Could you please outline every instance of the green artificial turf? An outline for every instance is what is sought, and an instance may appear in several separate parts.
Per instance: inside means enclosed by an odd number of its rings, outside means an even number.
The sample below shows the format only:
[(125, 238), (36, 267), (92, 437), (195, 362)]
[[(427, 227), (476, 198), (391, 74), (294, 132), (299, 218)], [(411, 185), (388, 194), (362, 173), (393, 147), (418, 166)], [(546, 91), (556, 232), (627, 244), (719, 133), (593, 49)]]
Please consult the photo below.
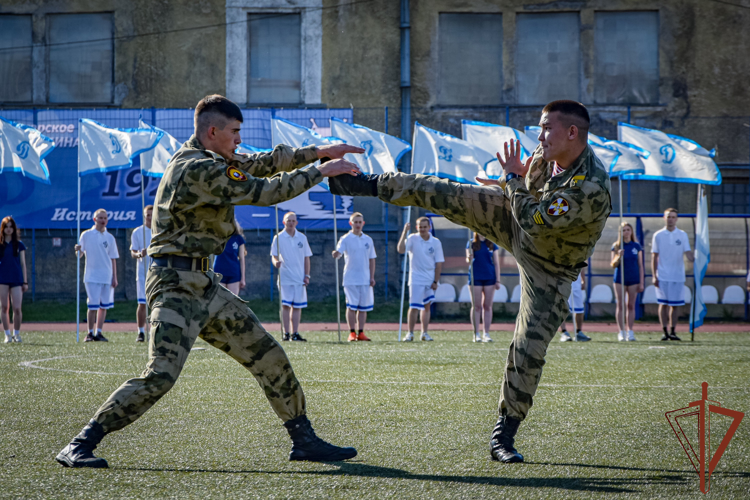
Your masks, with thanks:
[[(96, 453), (110, 461), (109, 470), (64, 469), (53, 458), (82, 427), (110, 393), (129, 377), (139, 374), (147, 358), (147, 346), (134, 344), (131, 334), (110, 333), (110, 343), (73, 344), (70, 334), (25, 331), (22, 344), (0, 344), (0, 487), (0, 498), (438, 498), (747, 498), (750, 494), (750, 418), (743, 421), (713, 475), (710, 496), (700, 494), (698, 478), (663, 415), (701, 398), (700, 383), (709, 382), (708, 396), (728, 409), (750, 411), (750, 334), (697, 334), (695, 342), (659, 343), (657, 333), (639, 335), (636, 343), (616, 343), (612, 334), (592, 333), (592, 343), (552, 343), (534, 406), (516, 438), (526, 464), (503, 465), (489, 460), (488, 446), (510, 334), (497, 331), (494, 344), (471, 344), (468, 333), (434, 332), (435, 342), (396, 343), (392, 332), (368, 332), (374, 342), (336, 344), (332, 333), (308, 333), (309, 343), (283, 343), (307, 396), (308, 414), (319, 435), (337, 444), (357, 446), (360, 455), (344, 463), (302, 463), (286, 461), (291, 442), (249, 373), (223, 353), (198, 340), (192, 353), (176, 386), (141, 419), (104, 439)], [(712, 418), (712, 446), (714, 450), (728, 425), (726, 418)], [(688, 436), (697, 444), (696, 427), (686, 424)]]

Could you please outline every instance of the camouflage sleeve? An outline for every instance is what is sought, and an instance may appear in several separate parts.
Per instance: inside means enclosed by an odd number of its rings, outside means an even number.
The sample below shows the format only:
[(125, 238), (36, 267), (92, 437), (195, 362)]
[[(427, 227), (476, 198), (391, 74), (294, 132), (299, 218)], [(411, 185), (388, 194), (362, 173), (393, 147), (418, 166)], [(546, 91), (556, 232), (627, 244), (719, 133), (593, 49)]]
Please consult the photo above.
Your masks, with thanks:
[(228, 162), (230, 166), (234, 166), (242, 170), (253, 177), (260, 178), (270, 177), (280, 172), (290, 172), (312, 163), (318, 160), (315, 145), (297, 149), (292, 148), (286, 145), (281, 144), (276, 146), (271, 153), (259, 153), (251, 155), (236, 155)]
[(609, 193), (595, 182), (585, 182), (578, 186), (573, 186), (563, 190), (555, 192), (538, 200), (528, 190), (522, 178), (516, 178), (510, 180), (505, 187), (505, 192), (510, 202), (513, 216), (523, 231), (533, 237), (545, 234), (548, 235), (564, 231), (569, 228), (584, 225), (598, 219), (609, 209)]
[(195, 198), (205, 204), (222, 204), (268, 206), (292, 199), (306, 191), (323, 180), (323, 176), (317, 168), (310, 168), (302, 170), (297, 170), (291, 173), (283, 172), (266, 179), (257, 178), (247, 174), (236, 166), (229, 166), (222, 162), (208, 160), (198, 162), (186, 171), (185, 175), (189, 179), (191, 190), (195, 190)]

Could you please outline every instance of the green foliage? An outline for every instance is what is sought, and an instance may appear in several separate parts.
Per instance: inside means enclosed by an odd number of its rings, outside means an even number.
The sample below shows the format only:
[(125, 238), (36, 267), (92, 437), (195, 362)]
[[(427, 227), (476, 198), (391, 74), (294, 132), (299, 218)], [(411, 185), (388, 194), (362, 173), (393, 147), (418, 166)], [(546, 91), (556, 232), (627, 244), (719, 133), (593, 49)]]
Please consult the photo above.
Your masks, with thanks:
[[(469, 333), (437, 332), (433, 343), (396, 343), (393, 332), (368, 332), (374, 342), (335, 344), (335, 333), (303, 332), (309, 343), (283, 343), (308, 398), (308, 414), (318, 434), (336, 444), (357, 446), (360, 455), (350, 462), (322, 464), (287, 462), (290, 440), (249, 372), (218, 350), (199, 340), (174, 388), (139, 421), (106, 437), (95, 453), (111, 462), (108, 470), (63, 470), (53, 457), (77, 433), (116, 387), (142, 370), (148, 357), (148, 346), (134, 343), (134, 334), (109, 333), (110, 343), (75, 344), (71, 333), (24, 332), (22, 344), (0, 344), (0, 368), (4, 376), (0, 389), (0, 470), (1, 498), (474, 498), (596, 498), (600, 497), (699, 498), (698, 479), (663, 414), (700, 399), (701, 381), (709, 382), (709, 398), (728, 408), (747, 412), (750, 399), (750, 337), (746, 334), (696, 334), (696, 342), (659, 342), (660, 332), (639, 335), (636, 343), (616, 343), (613, 334), (592, 333), (593, 341), (583, 344), (553, 342), (530, 416), (521, 426), (516, 443), (528, 463), (504, 465), (489, 461), (488, 440), (493, 423), (511, 332), (495, 332), (493, 344), (471, 344)], [(750, 428), (744, 420), (713, 475), (711, 495), (721, 498), (746, 498), (750, 479)], [(727, 421), (712, 418), (712, 447), (716, 447)]]

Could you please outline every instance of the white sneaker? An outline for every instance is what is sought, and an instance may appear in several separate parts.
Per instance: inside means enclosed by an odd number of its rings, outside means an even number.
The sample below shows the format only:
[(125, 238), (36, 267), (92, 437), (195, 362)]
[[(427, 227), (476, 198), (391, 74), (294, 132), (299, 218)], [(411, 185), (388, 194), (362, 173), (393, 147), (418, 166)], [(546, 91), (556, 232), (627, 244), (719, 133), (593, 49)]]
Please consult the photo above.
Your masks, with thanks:
[(567, 331), (563, 331), (561, 334), (560, 339), (561, 342), (567, 342), (572, 341), (572, 339)]
[(404, 342), (409, 342), (413, 341), (413, 334), (412, 332), (408, 332), (404, 338), (401, 340)]
[(422, 341), (433, 341), (433, 340), (429, 335), (427, 332), (421, 334), (420, 339)]
[(13, 342), (13, 338), (11, 334), (5, 334), (5, 338), (4, 343), (9, 343)]
[(617, 336), (618, 341), (623, 342), (621, 341), (626, 341), (626, 336), (624, 331), (619, 331), (618, 334), (618, 338)]
[(490, 338), (489, 334), (486, 333), (483, 335), (482, 342), (489, 343), (487, 342), (492, 342), (494, 341)]
[(636, 341), (633, 330), (629, 330), (628, 332), (627, 341)]
[(14, 336), (14, 342), (19, 343), (23, 342), (22, 341), (20, 335), (21, 334), (16, 333)]
[(474, 340), (473, 340), (475, 343), (482, 342), (481, 334), (478, 332), (476, 332), (474, 336)]

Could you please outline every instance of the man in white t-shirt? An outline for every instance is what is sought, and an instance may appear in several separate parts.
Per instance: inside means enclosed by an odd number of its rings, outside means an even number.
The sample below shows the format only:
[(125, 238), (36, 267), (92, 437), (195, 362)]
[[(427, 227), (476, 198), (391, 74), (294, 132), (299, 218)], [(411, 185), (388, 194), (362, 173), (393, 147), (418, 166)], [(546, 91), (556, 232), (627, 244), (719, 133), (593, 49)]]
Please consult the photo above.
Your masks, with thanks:
[(564, 342), (571, 341), (589, 341), (592, 339), (583, 333), (582, 329), (584, 318), (585, 307), (583, 293), (583, 288), (586, 286), (584, 270), (582, 268), (576, 281), (571, 283), (571, 294), (568, 300), (568, 304), (571, 315), (575, 315), (574, 320), (575, 321), (574, 328), (576, 332), (575, 337), (571, 337), (566, 328), (566, 323), (564, 319), (560, 327), (561, 334), (560, 341)]
[(681, 340), (675, 333), (676, 322), (679, 314), (675, 312), (676, 308), (685, 304), (684, 297), (685, 269), (683, 256), (693, 263), (694, 259), (689, 242), (688, 235), (676, 227), (678, 216), (677, 209), (669, 208), (664, 211), (665, 227), (654, 234), (652, 242), (652, 261), (653, 283), (656, 288), (656, 295), (660, 322), (664, 332), (662, 340)]
[[(107, 310), (114, 306), (114, 289), (118, 284), (117, 277), (116, 260), (119, 256), (115, 239), (106, 229), (108, 221), (108, 215), (105, 209), (99, 209), (94, 212), (93, 218), (95, 226), (81, 234), (79, 244), (75, 245), (76, 254), (81, 250), (86, 258), (84, 276), (84, 284), (86, 289), (88, 310), (87, 317), (88, 333), (83, 342), (98, 341), (107, 341), (102, 332)], [(93, 329), (96, 322), (96, 330)]]
[(310, 257), (312, 253), (305, 235), (296, 230), (297, 218), (295, 212), (287, 212), (284, 216), (283, 221), (285, 229), (274, 237), (271, 248), (272, 263), (279, 271), (279, 285), (282, 302), (282, 317), (284, 331), (282, 341), (307, 341), (299, 335), (298, 330), (301, 317), (301, 309), (307, 307), (307, 292), (306, 288), (310, 280)]
[(420, 340), (425, 341), (433, 340), (427, 333), (430, 317), (429, 305), (436, 299), (434, 293), (438, 286), (444, 260), (442, 245), (440, 241), (430, 234), (430, 220), (426, 217), (421, 217), (416, 221), (418, 232), (407, 237), (411, 224), (406, 223), (397, 247), (398, 252), (402, 254), (408, 252), (410, 268), (409, 283), (409, 301), (408, 322), (409, 330), (403, 341), (409, 342), (413, 340), (413, 333), (418, 314), (420, 314), (421, 330)]
[(354, 212), (350, 218), (349, 223), (352, 230), (340, 238), (336, 249), (332, 253), (334, 260), (345, 255), (345, 264), (343, 278), (343, 285), (346, 298), (347, 320), (350, 330), (348, 341), (371, 341), (364, 333), (367, 312), (374, 310), (374, 296), (373, 292), (376, 255), (372, 238), (362, 232), (365, 222), (362, 213)]
[(146, 273), (150, 263), (150, 259), (146, 253), (151, 241), (151, 225), (153, 209), (153, 205), (147, 205), (144, 209), (143, 215), (144, 219), (144, 224), (134, 229), (131, 235), (131, 242), (130, 251), (131, 257), (137, 259), (136, 282), (138, 304), (136, 313), (138, 332), (136, 342), (144, 342), (147, 325), (147, 307), (145, 289)]

